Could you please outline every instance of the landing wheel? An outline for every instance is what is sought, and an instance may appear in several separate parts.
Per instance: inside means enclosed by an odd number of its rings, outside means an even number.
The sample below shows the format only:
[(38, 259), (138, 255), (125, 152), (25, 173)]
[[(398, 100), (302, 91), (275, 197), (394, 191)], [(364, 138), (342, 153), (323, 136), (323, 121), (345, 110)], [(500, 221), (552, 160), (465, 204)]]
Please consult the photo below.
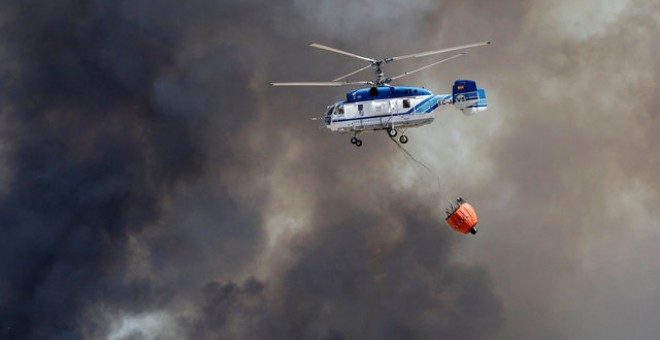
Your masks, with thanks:
[(352, 137), (350, 141), (351, 141), (352, 144), (356, 144), (358, 140), (356, 137)]
[(360, 147), (362, 145), (362, 141), (360, 140), (358, 138), (354, 144), (358, 147)]
[(401, 135), (399, 141), (400, 139), (400, 143), (405, 144), (408, 142), (408, 137), (404, 135)]
[(398, 132), (397, 131), (395, 128), (388, 128), (387, 131), (389, 136), (393, 138), (396, 137)]

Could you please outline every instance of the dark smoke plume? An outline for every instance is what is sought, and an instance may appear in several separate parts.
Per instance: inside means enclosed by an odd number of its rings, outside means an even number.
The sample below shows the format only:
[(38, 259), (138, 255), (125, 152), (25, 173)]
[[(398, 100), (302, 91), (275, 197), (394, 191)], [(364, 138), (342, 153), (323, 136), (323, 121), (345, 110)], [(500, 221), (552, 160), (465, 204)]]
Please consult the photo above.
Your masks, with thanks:
[[(158, 27), (157, 15), (132, 17), (122, 6), (83, 1), (70, 1), (57, 3), (2, 4), (4, 19), (2, 35), (4, 53), (2, 82), (4, 166), (9, 170), (0, 207), (1, 245), (0, 316), (1, 338), (80, 338), (85, 327), (85, 309), (98, 304), (120, 309), (143, 310), (160, 299), (148, 280), (125, 280), (129, 260), (129, 239), (147, 227), (158, 228), (158, 220), (163, 211), (163, 199), (180, 183), (194, 183), (204, 172), (209, 159), (205, 127), (212, 113), (207, 111), (212, 102), (195, 88), (193, 69), (181, 69), (175, 59), (184, 38), (181, 30)], [(214, 55), (233, 67), (208, 71), (236, 76), (228, 95), (244, 91), (246, 75), (237, 57), (223, 51)], [(254, 242), (259, 240), (255, 222), (249, 223), (241, 234)], [(237, 112), (224, 118), (227, 124), (238, 125), (250, 115)], [(219, 145), (214, 152), (226, 152)]]
[(301, 241), (300, 260), (284, 274), (276, 299), (269, 302), (263, 284), (254, 279), (248, 279), (243, 285), (212, 283), (203, 289), (203, 305), (190, 338), (227, 339), (416, 339), (451, 337), (458, 334), (466, 338), (480, 338), (498, 329), (502, 323), (500, 302), (490, 293), (490, 281), (484, 270), (448, 264), (448, 236), (438, 232), (437, 224), (427, 212), (397, 202), (399, 212), (403, 214), (399, 222), (406, 226), (402, 240), (389, 245), (374, 241), (372, 234), (392, 228), (392, 222), (377, 216), (357, 212), (347, 220), (324, 228), (313, 239)]
[[(604, 6), (596, 1), (508, 1), (486, 4), (479, 1), (233, 1), (0, 1), (0, 339), (158, 338), (237, 339), (618, 338), (652, 338), (657, 332), (659, 266), (657, 262), (660, 193), (658, 143), (659, 7), (653, 0), (620, 0)], [(374, 57), (402, 54), (491, 39), (495, 44), (442, 67), (398, 82), (446, 91), (455, 78), (472, 78), (488, 89), (490, 110), (482, 116), (466, 118), (455, 112), (440, 112), (434, 125), (410, 131), (409, 150), (439, 173), (443, 196), (462, 195), (475, 202), (484, 226), (476, 238), (464, 238), (445, 227), (433, 184), (418, 176), (382, 133), (365, 135), (365, 145), (357, 151), (345, 137), (321, 131), (307, 119), (322, 114), (325, 106), (344, 96), (344, 89), (273, 89), (268, 81), (326, 81), (361, 66), (359, 61), (305, 47), (313, 41)], [(387, 68), (390, 76), (422, 65), (423, 60)], [(367, 71), (355, 78), (371, 79)]]

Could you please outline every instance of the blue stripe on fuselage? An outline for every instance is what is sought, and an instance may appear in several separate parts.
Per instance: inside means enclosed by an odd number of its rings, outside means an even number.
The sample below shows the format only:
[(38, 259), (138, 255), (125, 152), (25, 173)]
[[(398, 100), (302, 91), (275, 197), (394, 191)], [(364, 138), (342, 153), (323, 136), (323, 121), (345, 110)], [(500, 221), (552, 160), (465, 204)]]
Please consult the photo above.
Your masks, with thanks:
[(406, 113), (429, 113), (436, 109), (439, 105), (438, 103), (445, 99), (451, 99), (451, 95), (434, 95), (424, 100), (418, 104), (412, 109), (411, 109)]
[(414, 112), (418, 112), (420, 107), (423, 105), (424, 105), (429, 101), (435, 97), (436, 96), (430, 96), (418, 104), (413, 108), (406, 112), (406, 114), (412, 113)]
[(401, 116), (411, 114), (409, 113), (398, 113), (396, 114), (389, 114), (373, 116), (349, 118), (345, 119), (342, 119), (332, 120), (333, 123), (338, 122), (342, 122), (358, 120), (364, 120), (377, 118), (390, 117)]

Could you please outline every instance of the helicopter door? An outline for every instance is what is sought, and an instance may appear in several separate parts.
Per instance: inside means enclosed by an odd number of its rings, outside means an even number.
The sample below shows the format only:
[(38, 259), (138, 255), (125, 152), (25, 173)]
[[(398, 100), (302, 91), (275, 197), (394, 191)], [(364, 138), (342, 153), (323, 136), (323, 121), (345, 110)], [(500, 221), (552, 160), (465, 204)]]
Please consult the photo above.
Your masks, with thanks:
[[(364, 104), (357, 104), (357, 106), (358, 116), (361, 118), (364, 116)], [(358, 129), (363, 129), (364, 127), (364, 121), (363, 119), (358, 119), (355, 123), (355, 127)]]
[(398, 100), (389, 100), (389, 110), (390, 118), (389, 116), (390, 121), (393, 121), (394, 119), (394, 115), (398, 113), (398, 104), (397, 106)]

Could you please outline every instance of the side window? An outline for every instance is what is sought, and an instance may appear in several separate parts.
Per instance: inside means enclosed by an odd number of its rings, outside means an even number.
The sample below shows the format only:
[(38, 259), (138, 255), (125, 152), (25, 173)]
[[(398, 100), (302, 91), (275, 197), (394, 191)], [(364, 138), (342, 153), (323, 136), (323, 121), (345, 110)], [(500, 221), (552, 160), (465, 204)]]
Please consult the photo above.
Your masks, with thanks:
[(410, 100), (411, 99), (404, 99), (403, 102), (403, 108), (410, 108), (411, 105)]
[(339, 115), (343, 115), (344, 113), (344, 107), (343, 105), (339, 105), (335, 111), (336, 114)]

